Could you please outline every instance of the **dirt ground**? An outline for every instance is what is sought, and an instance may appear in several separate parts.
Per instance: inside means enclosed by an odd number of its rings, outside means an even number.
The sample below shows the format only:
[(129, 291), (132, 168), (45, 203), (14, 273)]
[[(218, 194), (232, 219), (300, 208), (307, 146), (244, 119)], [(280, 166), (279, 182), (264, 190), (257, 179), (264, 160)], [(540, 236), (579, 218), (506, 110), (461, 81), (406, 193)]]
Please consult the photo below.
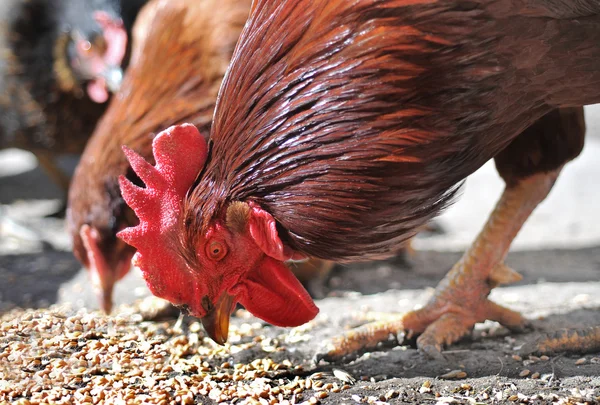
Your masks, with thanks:
[[(275, 373), (262, 377), (273, 386), (283, 386), (298, 378), (305, 379), (319, 372), (325, 372), (322, 382), (343, 384), (330, 374), (334, 368), (342, 369), (359, 381), (340, 392), (327, 391), (328, 395), (320, 403), (465, 403), (600, 403), (600, 353), (550, 355), (548, 359), (541, 357), (518, 356), (522, 345), (535, 339), (538, 334), (559, 328), (600, 325), (600, 293), (598, 248), (573, 251), (527, 252), (513, 255), (511, 263), (528, 265), (525, 279), (520, 285), (496, 289), (493, 293), (494, 300), (521, 311), (533, 321), (534, 331), (515, 335), (491, 322), (478, 326), (472, 338), (453, 346), (444, 353), (445, 361), (430, 360), (411, 346), (395, 346), (394, 342), (367, 353), (331, 364), (313, 364), (313, 356), (322, 351), (324, 341), (351, 327), (359, 325), (363, 316), (372, 312), (386, 311), (403, 312), (425, 302), (431, 288), (456, 258), (457, 254), (425, 252), (418, 253), (413, 269), (406, 270), (389, 263), (381, 263), (365, 268), (358, 266), (337, 269), (328, 287), (328, 298), (316, 301), (321, 311), (316, 320), (301, 328), (285, 329), (269, 326), (253, 318), (245, 311), (239, 310), (233, 321), (233, 343), (223, 351), (202, 356), (194, 351), (187, 358), (198, 357), (212, 364), (250, 364), (257, 359), (269, 358), (278, 363), (287, 358), (301, 371), (291, 367), (283, 378)], [(73, 261), (62, 253), (54, 252), (29, 256), (0, 256), (0, 265), (3, 283), (0, 289), (4, 302), (42, 308), (35, 316), (46, 316), (48, 305), (70, 296), (76, 304), (93, 299), (89, 286)], [(215, 347), (197, 328), (184, 326), (182, 331), (174, 329), (175, 319), (171, 318), (164, 322), (155, 322), (167, 330), (163, 351), (170, 352), (169, 343), (183, 334), (200, 346)], [(128, 277), (129, 294), (119, 293), (120, 300), (136, 300), (143, 288), (138, 277)], [(320, 391), (302, 390), (296, 397), (292, 394), (284, 399), (299, 402), (309, 400)], [(199, 394), (195, 399), (199, 403), (233, 402), (231, 397), (212, 397)], [(21, 323), (22, 312), (12, 310), (3, 315), (2, 321)], [(136, 317), (128, 327), (114, 332), (124, 337), (132, 327), (141, 328), (144, 322)], [(563, 272), (547, 272), (549, 263), (556, 268), (570, 262), (570, 278)], [(235, 330), (251, 329), (253, 339), (235, 340)], [(123, 318), (132, 312), (130, 306), (122, 305), (115, 313)], [(14, 339), (15, 334), (5, 331), (0, 338), (0, 345)], [(536, 266), (544, 270), (546, 281), (539, 281), (541, 273)], [(154, 369), (152, 375), (171, 374)], [(98, 330), (99, 336), (108, 336), (108, 332)], [(76, 309), (67, 311), (72, 316), (78, 313)], [(216, 365), (213, 376), (222, 371)], [(275, 348), (265, 348), (264, 341)]]
[[(234, 338), (230, 345), (217, 350), (192, 320), (187, 319), (181, 328), (174, 326), (176, 319), (148, 322), (135, 314), (137, 307), (127, 305), (148, 297), (149, 293), (136, 270), (117, 286), (115, 297), (119, 305), (113, 318), (107, 318), (95, 311), (97, 305), (87, 276), (71, 254), (63, 220), (45, 216), (58, 207), (60, 194), (25, 155), (11, 152), (0, 156), (0, 274), (1, 350), (15, 350), (14, 344), (27, 353), (32, 352), (35, 327), (22, 329), (18, 324), (48, 316), (60, 322), (68, 316), (98, 319), (96, 331), (89, 331), (92, 340), (123, 338), (129, 333), (161, 329), (160, 347), (167, 355), (182, 335), (188, 343), (187, 352), (166, 356), (161, 368), (146, 369), (143, 362), (139, 366), (148, 377), (185, 378), (200, 382), (228, 372), (226, 364), (242, 368), (258, 359), (270, 359), (281, 365), (280, 371), (263, 370), (260, 379), (271, 391), (301, 380), (302, 391), (282, 390), (268, 401), (260, 396), (234, 397), (216, 385), (196, 391), (189, 403), (275, 403), (279, 400), (330, 404), (377, 403), (467, 404), (488, 403), (600, 403), (600, 353), (550, 355), (546, 357), (518, 356), (522, 346), (542, 333), (564, 328), (600, 325), (600, 242), (562, 248), (522, 249), (509, 255), (507, 264), (525, 276), (519, 284), (496, 289), (492, 294), (493, 300), (524, 313), (533, 322), (533, 331), (519, 334), (511, 333), (492, 322), (477, 326), (472, 338), (453, 346), (444, 353), (445, 360), (432, 360), (421, 354), (411, 345), (399, 346), (392, 342), (377, 349), (333, 364), (314, 364), (313, 359), (328, 339), (360, 323), (360, 319), (374, 312), (404, 312), (424, 303), (437, 283), (460, 256), (459, 251), (438, 251), (440, 237), (451, 238), (458, 228), (441, 219), (444, 235), (420, 238), (417, 252), (409, 266), (397, 260), (337, 267), (321, 292), (326, 296), (316, 301), (321, 311), (316, 320), (301, 328), (283, 329), (266, 325), (242, 310), (238, 311), (232, 325)], [(22, 401), (34, 394), (21, 386), (14, 374), (17, 359), (0, 353), (0, 400)], [(192, 362), (197, 357), (208, 363), (204, 371), (172, 371), (178, 361)], [(112, 388), (104, 403), (133, 403), (135, 397), (122, 397), (118, 388)], [(343, 370), (358, 380), (352, 385), (333, 374), (334, 368)], [(84, 374), (78, 389), (95, 383), (95, 374)], [(172, 392), (165, 403), (187, 403)], [(111, 319), (127, 319), (125, 323), (110, 327)], [(105, 377), (113, 376), (114, 368), (105, 372)], [(469, 212), (469, 205), (463, 205), (462, 212)], [(243, 384), (253, 384), (240, 376)]]

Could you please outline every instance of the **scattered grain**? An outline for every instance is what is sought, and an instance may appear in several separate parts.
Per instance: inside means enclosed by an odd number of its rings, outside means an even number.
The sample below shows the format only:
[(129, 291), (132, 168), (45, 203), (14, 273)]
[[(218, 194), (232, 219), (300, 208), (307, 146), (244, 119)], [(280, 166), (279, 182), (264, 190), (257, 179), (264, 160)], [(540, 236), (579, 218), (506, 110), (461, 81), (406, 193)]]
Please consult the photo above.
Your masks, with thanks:
[(399, 395), (398, 391), (394, 390), (390, 390), (385, 393), (384, 397), (386, 401), (389, 401), (390, 399), (398, 397)]
[(325, 391), (321, 391), (314, 395), (319, 399), (324, 399), (328, 397), (328, 393)]

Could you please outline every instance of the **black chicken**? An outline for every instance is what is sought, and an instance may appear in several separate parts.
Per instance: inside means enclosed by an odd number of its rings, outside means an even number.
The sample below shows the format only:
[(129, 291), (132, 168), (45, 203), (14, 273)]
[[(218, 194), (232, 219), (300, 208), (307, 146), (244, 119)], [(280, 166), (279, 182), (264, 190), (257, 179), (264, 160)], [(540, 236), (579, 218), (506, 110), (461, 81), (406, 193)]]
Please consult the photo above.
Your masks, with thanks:
[(147, 0), (3, 0), (0, 6), (0, 149), (14, 147), (32, 151), (49, 175), (66, 191), (68, 187), (68, 177), (58, 169), (54, 161), (56, 155), (80, 153), (106, 107), (110, 92), (119, 88), (123, 67), (127, 61), (129, 32), (138, 11)]

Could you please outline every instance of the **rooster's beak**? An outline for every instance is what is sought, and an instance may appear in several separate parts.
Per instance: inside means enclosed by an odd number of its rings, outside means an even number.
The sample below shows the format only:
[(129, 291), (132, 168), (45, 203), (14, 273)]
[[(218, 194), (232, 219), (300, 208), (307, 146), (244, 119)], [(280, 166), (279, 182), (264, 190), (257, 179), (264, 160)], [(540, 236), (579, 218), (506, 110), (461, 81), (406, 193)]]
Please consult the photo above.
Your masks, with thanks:
[(205, 316), (201, 320), (204, 327), (209, 337), (222, 346), (227, 341), (230, 316), (234, 305), (234, 300), (232, 296), (226, 293), (223, 293), (213, 308), (209, 310)]

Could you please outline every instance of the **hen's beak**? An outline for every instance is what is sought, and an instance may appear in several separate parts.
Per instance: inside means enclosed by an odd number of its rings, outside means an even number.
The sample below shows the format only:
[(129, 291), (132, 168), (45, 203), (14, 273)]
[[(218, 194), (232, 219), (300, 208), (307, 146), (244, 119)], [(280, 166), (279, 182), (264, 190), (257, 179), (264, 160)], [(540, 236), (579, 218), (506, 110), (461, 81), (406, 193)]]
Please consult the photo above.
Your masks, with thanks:
[(113, 298), (114, 281), (111, 280), (111, 286), (103, 286), (101, 287), (95, 286), (97, 296), (101, 307), (104, 313), (108, 315), (112, 312), (113, 302)]
[(209, 337), (222, 346), (227, 341), (230, 316), (234, 305), (234, 300), (232, 296), (226, 293), (223, 293), (213, 308), (207, 312), (207, 313), (201, 320), (204, 327)]
[(96, 229), (86, 224), (81, 227), (80, 231), (80, 235), (87, 253), (88, 269), (91, 273), (92, 283), (96, 291), (101, 308), (106, 314), (110, 314), (113, 304), (113, 291), (115, 283), (127, 274), (131, 266), (131, 253), (125, 254), (121, 254), (115, 264), (109, 264), (100, 248), (99, 243), (100, 238), (99, 233)]
[(123, 78), (123, 71), (120, 66), (107, 66), (105, 70), (102, 72), (101, 76), (105, 79), (106, 85), (108, 89), (111, 93), (116, 93), (119, 89), (121, 85)]

